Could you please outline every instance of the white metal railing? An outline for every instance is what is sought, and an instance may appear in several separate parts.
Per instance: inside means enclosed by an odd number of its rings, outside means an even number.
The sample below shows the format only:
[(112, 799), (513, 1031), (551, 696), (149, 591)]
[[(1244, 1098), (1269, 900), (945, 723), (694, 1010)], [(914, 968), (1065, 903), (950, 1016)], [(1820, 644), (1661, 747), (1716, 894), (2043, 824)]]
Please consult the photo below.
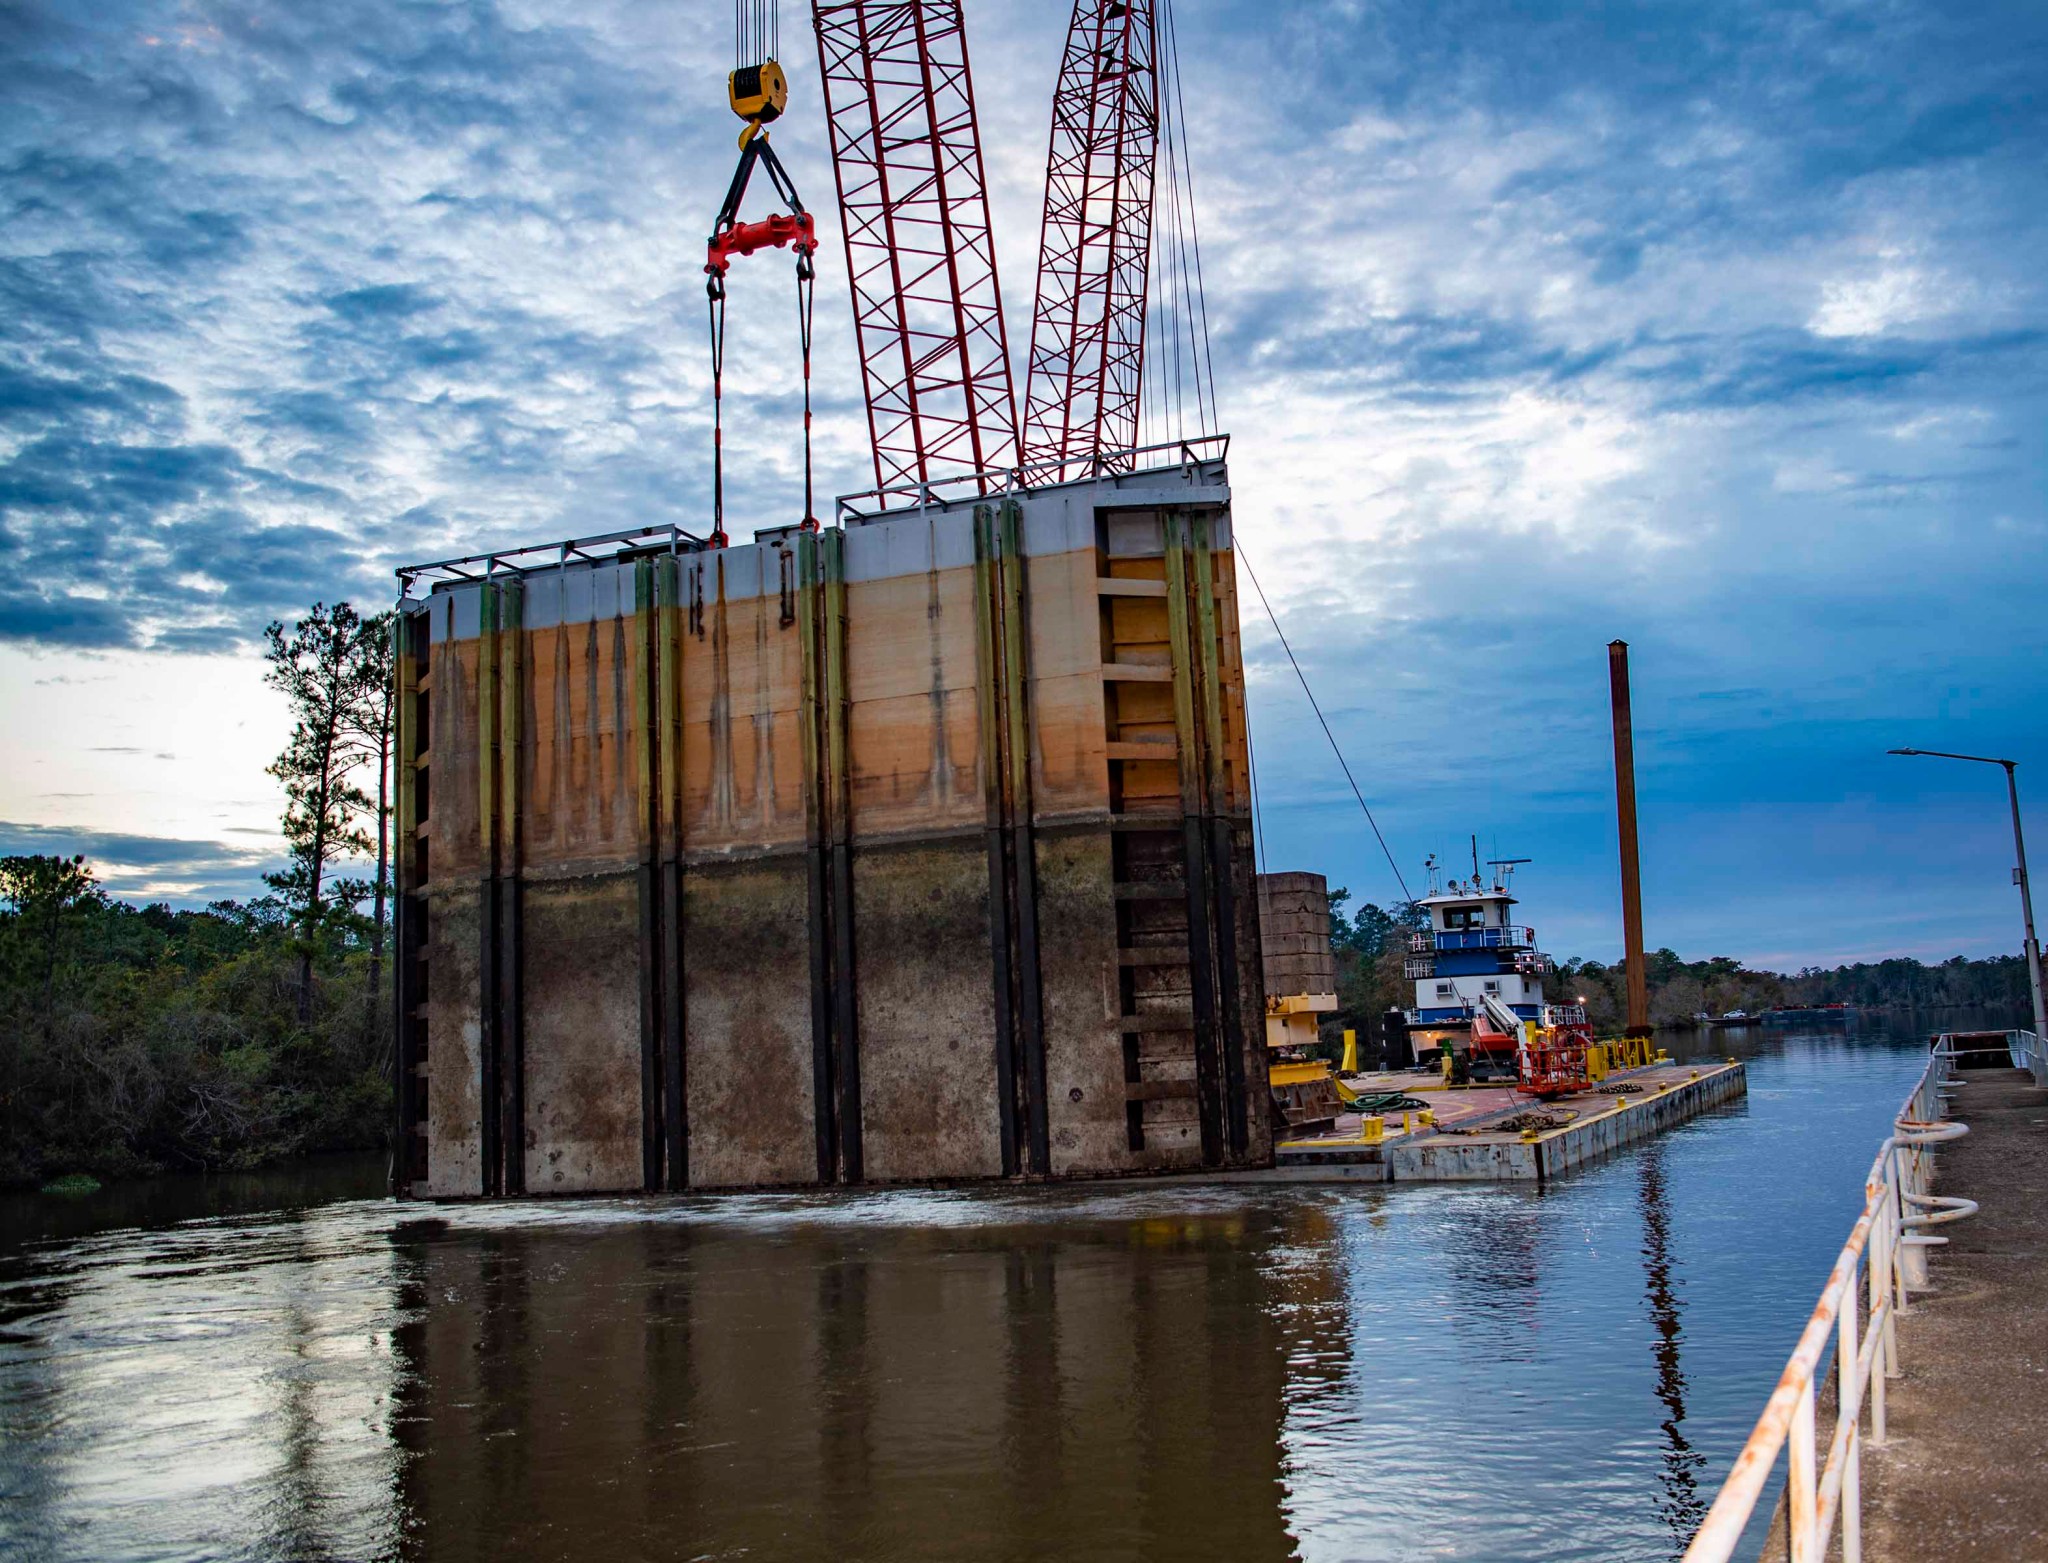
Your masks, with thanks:
[[(1823, 1563), (1839, 1521), (1843, 1563), (1861, 1563), (1860, 1464), (1868, 1406), (1868, 1441), (1873, 1448), (1886, 1443), (1886, 1382), (1900, 1374), (1895, 1318), (1909, 1310), (1910, 1291), (1927, 1286), (1926, 1250), (1947, 1240), (1923, 1229), (1975, 1213), (1974, 1201), (1931, 1194), (1932, 1146), (1967, 1134), (1966, 1124), (1945, 1121), (1945, 1092), (1956, 1087), (1955, 1061), (1960, 1051), (1944, 1035), (1933, 1047), (1926, 1070), (1904, 1103), (1866, 1181), (1866, 1201), (1780, 1380), (1688, 1550), (1683, 1563), (1724, 1563), (1733, 1557), (1782, 1450), (1787, 1452), (1787, 1504), (1791, 1563)], [(1835, 1345), (1836, 1416), (1825, 1451), (1817, 1446), (1815, 1405), (1830, 1337)], [(2021, 1051), (2008, 1034), (2016, 1063)]]
[(2015, 1030), (2007, 1033), (2007, 1041), (2013, 1067), (2030, 1071), (2037, 1086), (2048, 1086), (2048, 1046), (2041, 1037), (2029, 1030)]
[(1533, 946), (1536, 941), (1533, 927), (1526, 925), (1496, 925), (1465, 929), (1440, 930), (1410, 934), (1409, 946), (1410, 952), (1474, 950)]

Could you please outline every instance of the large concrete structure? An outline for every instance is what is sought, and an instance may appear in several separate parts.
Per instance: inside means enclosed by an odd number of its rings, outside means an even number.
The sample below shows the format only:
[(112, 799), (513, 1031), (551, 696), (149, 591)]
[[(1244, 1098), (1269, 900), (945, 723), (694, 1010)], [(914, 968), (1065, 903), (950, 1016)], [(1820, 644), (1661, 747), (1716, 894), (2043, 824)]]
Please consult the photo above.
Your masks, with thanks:
[(718, 551), (678, 533), (643, 533), (407, 570), (399, 671), (400, 1193), (432, 1197), (1108, 1174), (1266, 1165), (1270, 1156), (1242, 682), (1225, 469), (1190, 453), (1178, 465), (1050, 488), (860, 516), (822, 532), (779, 531)]
[(1269, 1050), (1307, 1047), (1319, 1041), (1319, 1017), (1337, 1010), (1335, 953), (1331, 941), (1331, 909), (1325, 876), (1307, 872), (1260, 873), (1256, 879), (1266, 1007), (1266, 1039)]

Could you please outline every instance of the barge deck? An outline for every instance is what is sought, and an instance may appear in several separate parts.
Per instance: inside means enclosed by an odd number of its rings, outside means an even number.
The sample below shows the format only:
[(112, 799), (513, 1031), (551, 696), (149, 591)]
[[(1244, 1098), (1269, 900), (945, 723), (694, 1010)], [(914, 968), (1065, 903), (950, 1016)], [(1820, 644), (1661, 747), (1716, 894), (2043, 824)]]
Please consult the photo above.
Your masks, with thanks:
[(1600, 1087), (1543, 1103), (1518, 1095), (1510, 1083), (1450, 1088), (1435, 1080), (1418, 1085), (1413, 1074), (1378, 1074), (1350, 1082), (1363, 1093), (1400, 1092), (1425, 1100), (1427, 1109), (1382, 1115), (1377, 1139), (1359, 1114), (1344, 1115), (1333, 1134), (1278, 1143), (1273, 1170), (1249, 1175), (1262, 1181), (1442, 1182), (1453, 1181), (1531, 1181), (1540, 1184), (1746, 1094), (1746, 1069), (1739, 1061), (1662, 1063), (1610, 1074)]

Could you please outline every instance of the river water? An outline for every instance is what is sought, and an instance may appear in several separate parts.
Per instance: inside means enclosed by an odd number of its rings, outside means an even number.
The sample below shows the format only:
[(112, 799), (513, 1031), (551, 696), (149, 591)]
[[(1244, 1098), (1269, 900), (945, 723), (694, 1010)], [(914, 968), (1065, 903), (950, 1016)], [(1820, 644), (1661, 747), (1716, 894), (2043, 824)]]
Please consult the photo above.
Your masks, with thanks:
[(1543, 1191), (1507, 1187), (1253, 1188), (1237, 1185), (590, 1201), (547, 1206), (402, 1207), (370, 1196), (380, 1170), (355, 1161), (248, 1181), (196, 1180), (199, 1218), (180, 1220), (178, 1183), (131, 1206), (115, 1191), (53, 1223), (46, 1197), (0, 1206), (0, 1556), (39, 1559), (739, 1559), (1662, 1559), (1680, 1552), (1776, 1378), (1861, 1201), (1861, 1175), (1923, 1061), (1924, 1036), (1901, 1027), (1851, 1034), (1721, 1033), (1712, 1047), (1750, 1060), (1749, 1097)]

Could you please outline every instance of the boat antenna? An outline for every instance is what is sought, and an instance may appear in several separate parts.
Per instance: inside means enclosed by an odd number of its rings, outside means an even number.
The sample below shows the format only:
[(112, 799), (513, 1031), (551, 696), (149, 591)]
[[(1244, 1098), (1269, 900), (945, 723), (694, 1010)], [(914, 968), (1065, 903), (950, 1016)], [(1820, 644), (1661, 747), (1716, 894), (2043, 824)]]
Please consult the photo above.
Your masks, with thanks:
[(1507, 889), (1511, 881), (1514, 868), (1519, 865), (1528, 863), (1534, 860), (1524, 857), (1509, 859), (1489, 859), (1487, 865), (1503, 871), (1496, 874), (1496, 888), (1503, 891)]
[(1478, 857), (1475, 832), (1470, 838), (1473, 869), (1473, 882), (1476, 890), (1481, 881), (1480, 861)]

